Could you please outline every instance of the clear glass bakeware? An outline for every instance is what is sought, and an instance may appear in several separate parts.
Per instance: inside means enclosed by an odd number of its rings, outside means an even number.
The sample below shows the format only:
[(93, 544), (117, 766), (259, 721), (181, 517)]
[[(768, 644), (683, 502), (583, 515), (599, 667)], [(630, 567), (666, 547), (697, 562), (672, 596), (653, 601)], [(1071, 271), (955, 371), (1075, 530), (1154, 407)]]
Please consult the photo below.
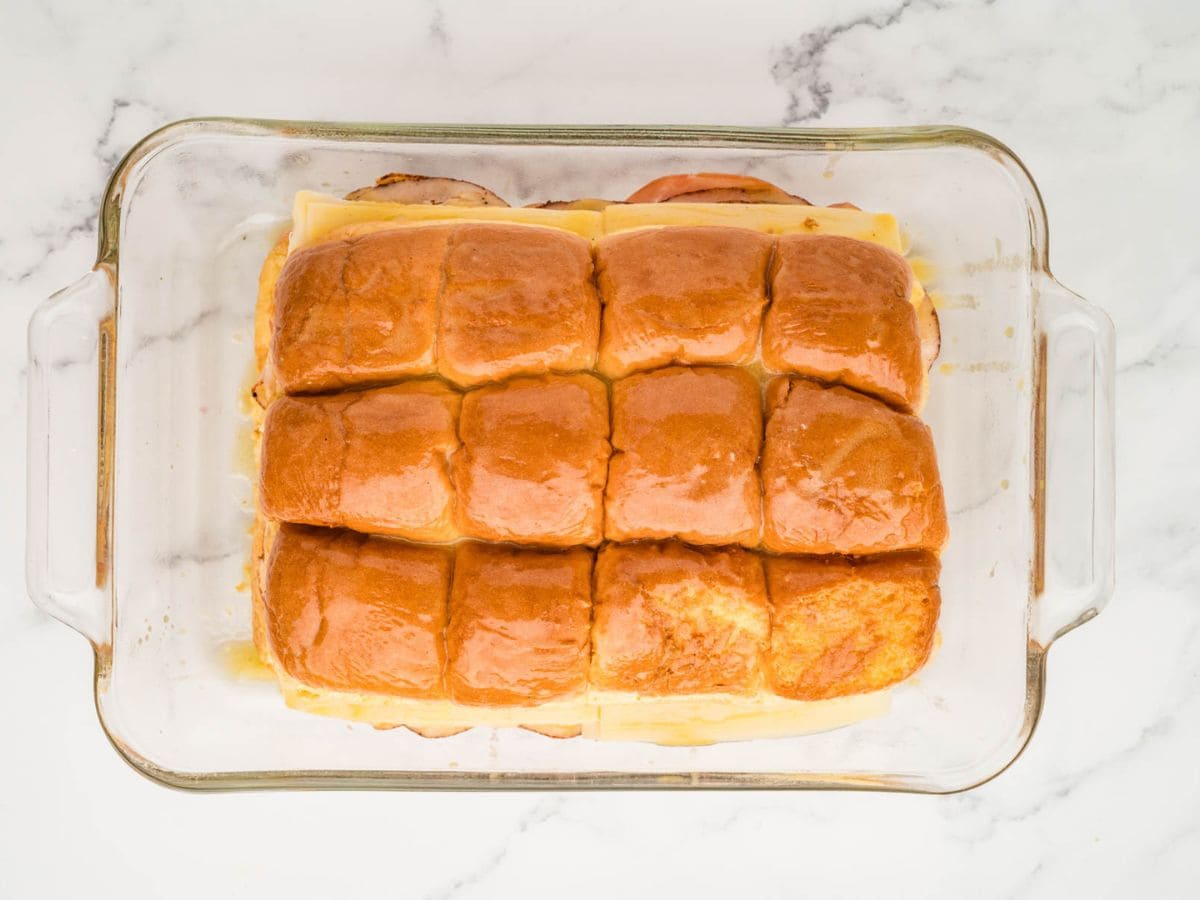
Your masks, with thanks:
[[(97, 267), (41, 306), (30, 323), (28, 581), (34, 601), (88, 638), (95, 650), (95, 696), (100, 722), (116, 748), (138, 771), (178, 787), (614, 788), (649, 787), (848, 788), (948, 792), (976, 786), (1004, 769), (1027, 744), (1042, 708), (1046, 652), (1055, 639), (1097, 613), (1111, 596), (1113, 564), (1113, 331), (1108, 318), (1055, 281), (1049, 270), (1045, 213), (1037, 189), (1021, 162), (997, 140), (971, 130), (935, 127), (889, 130), (363, 125), (195, 119), (167, 126), (140, 141), (116, 170), (103, 201)], [(822, 205), (843, 200), (895, 214), (912, 241), (911, 255), (928, 261), (944, 339), (924, 414), (936, 438), (952, 534), (943, 558), (941, 642), (928, 666), (894, 691), (889, 715), (818, 735), (695, 747), (550, 739), (523, 731), (478, 729), (441, 741), (313, 716), (285, 708), (273, 682), (247, 679), (232, 661), (251, 635), (245, 567), (250, 543), (252, 461), (243, 397), (253, 378), (253, 317), (258, 269), (268, 248), (286, 226), (293, 194), (303, 188), (342, 193), (394, 170), (479, 181), (515, 204), (587, 196), (620, 198), (655, 176), (694, 170), (757, 175)]]

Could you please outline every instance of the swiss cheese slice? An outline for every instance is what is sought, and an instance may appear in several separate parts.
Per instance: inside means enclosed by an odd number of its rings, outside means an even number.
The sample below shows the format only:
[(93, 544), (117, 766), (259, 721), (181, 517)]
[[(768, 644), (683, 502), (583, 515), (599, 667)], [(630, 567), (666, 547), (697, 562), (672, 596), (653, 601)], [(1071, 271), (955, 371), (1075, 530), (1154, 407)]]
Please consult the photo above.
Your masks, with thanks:
[(583, 738), (640, 741), (672, 746), (695, 746), (727, 741), (796, 736), (829, 730), (886, 714), (891, 706), (889, 690), (818, 701), (789, 700), (766, 692), (752, 695), (722, 694), (658, 697), (603, 691), (588, 691), (581, 698), (523, 707), (481, 707), (461, 705), (449, 700), (425, 700), (355, 692), (316, 690), (293, 679), (272, 661), (287, 706), (301, 711), (384, 727), (404, 725), (422, 731), (444, 732), (475, 727), (581, 726)]
[(387, 222), (398, 227), (445, 222), (502, 222), (554, 228), (572, 232), (590, 240), (601, 233), (601, 213), (589, 210), (558, 210), (498, 207), (458, 207), (423, 204), (404, 204), (374, 201), (348, 201), (310, 191), (299, 191), (296, 196), (293, 207), (293, 227), (289, 252), (293, 252), (323, 239), (339, 229), (362, 223)]
[(375, 201), (348, 201), (310, 191), (299, 191), (295, 197), (290, 252), (308, 246), (350, 226), (366, 223), (386, 223), (396, 226), (450, 222), (504, 222), (562, 229), (592, 239), (607, 234), (649, 227), (711, 225), (747, 228), (771, 234), (805, 233), (835, 235), (867, 240), (902, 253), (901, 234), (894, 215), (849, 209), (771, 204), (725, 204), (685, 203), (612, 204), (600, 211), (494, 207), (462, 207), (404, 204)]
[(607, 234), (647, 227), (712, 225), (747, 228), (771, 234), (789, 234), (800, 233), (844, 236), (876, 243), (901, 253), (901, 237), (896, 219), (891, 214), (866, 212), (854, 209), (766, 204), (656, 203), (652, 204), (613, 204), (603, 210), (603, 231)]

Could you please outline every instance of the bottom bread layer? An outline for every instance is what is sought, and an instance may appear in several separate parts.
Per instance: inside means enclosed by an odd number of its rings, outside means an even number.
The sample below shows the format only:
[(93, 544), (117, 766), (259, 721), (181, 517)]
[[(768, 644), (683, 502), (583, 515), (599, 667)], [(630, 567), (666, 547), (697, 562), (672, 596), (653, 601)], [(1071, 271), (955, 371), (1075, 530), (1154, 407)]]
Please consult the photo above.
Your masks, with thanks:
[(404, 726), (428, 737), (448, 736), (475, 727), (522, 727), (557, 737), (581, 736), (590, 739), (643, 741), (672, 746), (702, 745), (725, 741), (796, 736), (825, 731), (886, 714), (891, 704), (888, 690), (818, 701), (793, 701), (765, 693), (753, 695), (714, 694), (680, 697), (649, 697), (617, 692), (589, 691), (583, 699), (550, 702), (530, 707), (474, 707), (443, 700), (421, 700), (373, 694), (311, 689), (274, 667), (287, 706), (306, 712), (369, 724), (382, 728)]

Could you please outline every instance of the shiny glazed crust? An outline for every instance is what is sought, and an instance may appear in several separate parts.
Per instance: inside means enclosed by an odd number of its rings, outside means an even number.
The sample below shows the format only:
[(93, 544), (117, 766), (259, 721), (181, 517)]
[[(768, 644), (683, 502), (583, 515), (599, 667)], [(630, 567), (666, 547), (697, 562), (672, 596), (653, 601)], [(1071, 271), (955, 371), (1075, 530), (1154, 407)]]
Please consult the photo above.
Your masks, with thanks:
[(598, 370), (614, 379), (636, 371), (676, 363), (691, 364), (714, 363), (741, 365), (751, 362), (756, 352), (763, 308), (766, 303), (766, 275), (773, 244), (771, 237), (748, 229), (717, 227), (680, 227), (632, 231), (600, 238), (596, 248), (597, 279), (604, 311)]
[(762, 500), (755, 465), (761, 448), (762, 418), (759, 384), (742, 368), (672, 367), (630, 376), (613, 384), (612, 393), (614, 455), (610, 463), (605, 501), (607, 538), (618, 541), (675, 537), (697, 544), (759, 544)]
[(438, 381), (418, 380), (378, 389), (313, 397), (281, 397), (269, 406), (264, 420), (260, 468), (259, 501), (266, 516), (280, 521), (325, 526), (342, 526), (365, 532), (399, 536), (418, 541), (445, 542), (458, 536), (453, 520), (454, 490), (450, 480), (449, 459), (458, 448), (457, 423), (461, 396)]
[(445, 226), (388, 230), (319, 244), (291, 254), (280, 271), (275, 291), (272, 351), (275, 376), (282, 390), (290, 393), (320, 391), (377, 383), (406, 376), (434, 373), (434, 345), (443, 263), (453, 229)]
[[(758, 730), (820, 708), (804, 705), (859, 694), (867, 698), (916, 671), (929, 656), (938, 612), (937, 559), (927, 553), (896, 554), (863, 560), (804, 557), (760, 557), (739, 549), (697, 549), (674, 543), (610, 545), (599, 552), (591, 586), (592, 553), (582, 549), (552, 552), (467, 543), (454, 550), (411, 545), (340, 531), (286, 525), (275, 539), (264, 574), (264, 653), (306, 708), (323, 709), (385, 725), (407, 724), (426, 736), (447, 736), (468, 727), (473, 718), (512, 708), (515, 723), (558, 738), (596, 732), (596, 716), (661, 740), (705, 731), (677, 715), (756, 717)], [(409, 706), (396, 706), (390, 721), (363, 704), (386, 708), (370, 698), (392, 698)], [(736, 726), (714, 722), (707, 733), (728, 733)]]
[(446, 598), (450, 582), (452, 555), (445, 549), (416, 546), (351, 532), (283, 526), (270, 551), (264, 601), (269, 636), (276, 660), (289, 675), (309, 685), (338, 690), (361, 690), (401, 696), (431, 699), (445, 696), (443, 681), (445, 653), (442, 635), (446, 621)]
[(595, 362), (600, 328), (600, 308), (592, 280), (592, 261), (589, 242), (581, 237), (547, 228), (502, 224), (465, 224), (457, 226), (446, 256), (438, 322), (438, 372), (457, 385), (468, 386), (527, 373), (567, 372), (592, 368)]
[(500, 385), (486, 386), (464, 395), (459, 431), (463, 447), (452, 459), (453, 476), (459, 495), (457, 524), (463, 535), (479, 539), (561, 546), (598, 544), (603, 536), (603, 495), (609, 452), (608, 394), (604, 384), (591, 375), (516, 378)]
[(584, 549), (547, 552), (471, 543), (458, 547), (446, 639), (449, 658), (447, 681), (451, 697), (459, 703), (484, 706), (529, 705), (581, 695), (586, 689), (590, 626), (592, 554)]
[(784, 696), (802, 700), (819, 700), (850, 693), (877, 690), (905, 679), (923, 665), (930, 653), (940, 606), (938, 585), (939, 561), (929, 553), (887, 555), (862, 561), (833, 558), (769, 557), (765, 561), (772, 622), (768, 669), (773, 690)]
[(762, 568), (757, 556), (736, 548), (701, 550), (674, 543), (643, 544), (610, 544), (600, 551), (596, 566), (595, 623), (593, 633), (592, 683), (597, 687), (656, 695), (726, 692), (749, 693), (761, 687), (761, 657), (766, 648), (769, 622)]
[[(718, 225), (651, 227), (588, 239), (540, 225), (468, 221), (406, 225), (368, 221), (346, 226), (288, 256), (286, 234), (270, 252), (260, 278), (255, 350), (264, 376), (255, 393), (266, 407), (255, 553), (255, 636), (293, 705), (439, 737), (494, 720), (558, 737), (630, 734), (673, 744), (799, 730), (809, 702), (873, 694), (913, 673), (929, 654), (939, 606), (936, 556), (908, 552), (864, 560), (764, 556), (731, 546), (690, 547), (667, 538), (793, 553), (876, 553), (912, 547), (938, 551), (946, 539), (945, 514), (931, 441), (925, 425), (857, 392), (784, 376), (767, 386), (764, 417), (758, 378), (741, 367), (761, 359), (764, 369), (849, 385), (904, 411), (921, 405), (937, 319), (913, 305), (926, 296), (903, 257), (867, 241), (826, 235), (778, 234)], [(631, 196), (632, 202), (805, 203), (756, 178), (703, 174), (663, 178)], [(424, 542), (517, 541), (533, 548), (466, 543), (441, 548), (296, 525), (278, 527), (272, 519), (351, 528)], [(282, 396), (360, 388), (417, 377), (395, 387), (314, 397)], [(747, 724), (698, 726), (719, 707)], [(585, 373), (592, 366), (616, 381), (610, 386)]]
[(768, 371), (797, 374), (843, 384), (879, 398), (908, 412), (921, 402), (925, 375), (915, 309), (909, 299), (913, 289), (911, 271), (904, 258), (878, 245), (839, 236), (785, 235), (778, 238), (771, 272), (772, 304), (766, 315), (762, 335), (762, 359)]
[(947, 535), (944, 499), (930, 430), (919, 418), (896, 411), (875, 400), (842, 387), (824, 387), (802, 379), (777, 378), (768, 386), (766, 434), (761, 469), (764, 497), (764, 546), (772, 552), (857, 555), (911, 549), (941, 550)]

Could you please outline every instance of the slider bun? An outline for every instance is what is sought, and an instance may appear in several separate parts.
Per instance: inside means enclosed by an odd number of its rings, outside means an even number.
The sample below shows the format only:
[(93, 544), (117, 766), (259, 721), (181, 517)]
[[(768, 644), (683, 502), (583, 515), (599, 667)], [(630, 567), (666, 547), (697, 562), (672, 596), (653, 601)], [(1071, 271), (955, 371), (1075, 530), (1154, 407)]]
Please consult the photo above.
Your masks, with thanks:
[(442, 641), (451, 569), (451, 554), (447, 549), (415, 546), (360, 534), (288, 525), (281, 528), (270, 551), (264, 597), (268, 638), (275, 659), (286, 673), (309, 687), (429, 699), (444, 698), (445, 649)]
[(592, 554), (580, 548), (559, 552), (524, 550), (504, 546), (468, 543), (458, 547), (445, 640), (448, 657), (447, 684), (451, 698), (462, 704), (489, 706), (521, 706), (583, 695), (586, 686), (590, 633)]
[(772, 304), (765, 316), (762, 337), (762, 361), (769, 371), (793, 373), (848, 385), (910, 412), (922, 399), (926, 367), (922, 362), (916, 312), (909, 298), (913, 288), (912, 271), (903, 257), (874, 243), (839, 236), (794, 234), (779, 237), (772, 267)]
[(716, 226), (637, 229), (600, 238), (596, 248), (596, 266), (604, 316), (598, 368), (613, 379), (637, 370), (677, 363), (719, 363), (737, 365), (749, 363), (756, 353), (762, 313), (766, 300), (766, 275), (773, 242), (770, 236), (748, 229)]
[(924, 664), (930, 653), (940, 606), (937, 558), (929, 554), (911, 552), (856, 561), (839, 558), (768, 557), (765, 562), (772, 619), (769, 669), (772, 688), (782, 696), (799, 700), (819, 700), (883, 689), (908, 677)]
[(762, 566), (757, 556), (737, 548), (697, 549), (674, 543), (609, 544), (601, 550), (597, 559), (591, 678), (593, 687), (656, 696), (720, 692), (751, 693), (762, 687), (761, 658), (768, 640), (769, 620)]
[(610, 450), (608, 396), (604, 383), (589, 374), (516, 378), (499, 385), (490, 385), (468, 392), (463, 398), (459, 429), (463, 447), (452, 457), (453, 477), (458, 493), (457, 524), (462, 534), (479, 539), (561, 546), (598, 544), (603, 536), (603, 493)]
[(348, 239), (322, 242), (290, 254), (276, 281), (271, 353), (274, 375), (283, 391), (293, 393), (325, 391), (375, 384), (403, 377), (433, 373), (437, 299), (452, 226), (429, 226), (383, 230)]
[(311, 397), (280, 397), (268, 407), (263, 426), (258, 500), (264, 513), (275, 520), (323, 526), (341, 526), (420, 541), (441, 542), (457, 538), (453, 522), (454, 496), (448, 461), (458, 446), (456, 428), (461, 396), (437, 380), (420, 380), (372, 390)]
[(912, 549), (940, 550), (947, 536), (944, 499), (931, 432), (922, 421), (844, 387), (825, 387), (805, 380), (777, 378), (767, 388), (768, 415), (761, 469), (764, 498), (764, 546), (773, 552), (858, 555)]
[(518, 375), (591, 369), (595, 363), (600, 327), (600, 305), (593, 285), (590, 241), (578, 235), (552, 228), (508, 223), (466, 223), (455, 225), (442, 272), (437, 338), (438, 371), (444, 378), (465, 387)]
[(617, 541), (674, 537), (698, 544), (758, 544), (761, 524), (760, 486), (755, 467), (761, 446), (762, 420), (760, 389), (757, 380), (744, 369), (728, 367), (672, 367), (633, 375), (612, 384), (613, 450), (606, 491), (606, 537)]

